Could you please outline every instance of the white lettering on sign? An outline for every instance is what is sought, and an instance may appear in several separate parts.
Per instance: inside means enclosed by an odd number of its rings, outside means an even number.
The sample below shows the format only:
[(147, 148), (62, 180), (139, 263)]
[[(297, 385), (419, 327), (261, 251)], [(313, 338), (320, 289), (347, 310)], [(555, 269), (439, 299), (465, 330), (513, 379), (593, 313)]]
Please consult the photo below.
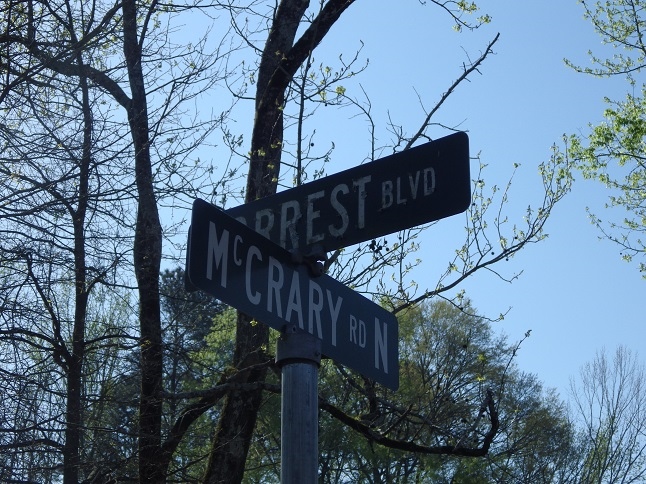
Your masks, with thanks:
[(329, 304), (332, 319), (331, 320), (331, 327), (332, 331), (331, 338), (331, 343), (333, 346), (337, 346), (337, 324), (343, 298), (338, 296), (336, 306), (334, 303), (331, 291), (327, 290), (328, 306)]
[[(273, 227), (274, 223), (274, 217), (273, 212), (269, 209), (264, 209), (256, 213), (255, 227), (255, 231), (259, 233), (268, 238), (270, 237), (269, 231)], [(262, 223), (264, 219), (266, 222)]]
[[(239, 267), (241, 267), (243, 263), (242, 259), (239, 257), (238, 252), (238, 248), (239, 246), (242, 242), (242, 237), (238, 235), (236, 235), (234, 239), (233, 254), (233, 260), (235, 264)], [(211, 236), (209, 239), (209, 244), (211, 240)]]
[[(332, 345), (337, 346), (337, 326), (344, 298), (335, 295), (328, 289), (324, 289), (312, 279), (301, 280), (299, 272), (291, 266), (283, 264), (273, 256), (268, 256), (266, 262), (267, 270), (258, 270), (264, 261), (262, 251), (254, 244), (246, 246), (242, 236), (238, 235), (231, 237), (230, 232), (224, 228), (219, 235), (215, 223), (209, 221), (208, 244), (208, 253), (206, 263), (206, 276), (208, 280), (217, 280), (222, 288), (227, 288), (229, 272), (229, 252), (233, 263), (244, 270), (244, 294), (250, 303), (256, 306), (263, 304), (267, 311), (287, 321), (293, 321), (301, 328), (323, 340), (323, 320), (331, 322), (329, 339)], [(255, 220), (271, 220), (264, 211)], [(256, 275), (266, 273), (266, 285)], [(265, 227), (261, 221), (257, 227)], [(314, 195), (313, 200), (321, 197)]]
[[(434, 194), (435, 188), (435, 171), (431, 166), (423, 170), (415, 172), (414, 174), (409, 173), (406, 177), (397, 177), (393, 184), (393, 180), (387, 180), (382, 183), (381, 209), (386, 209), (394, 205), (392, 204), (402, 205), (408, 203), (408, 197), (413, 200)], [(420, 191), (420, 182), (423, 184)]]
[(213, 264), (215, 261), (216, 268), (220, 268), (221, 274), (221, 281), (220, 283), (223, 288), (226, 288), (227, 276), (227, 268), (228, 256), (227, 258), (229, 232), (226, 230), (223, 231), (221, 239), (218, 241), (215, 224), (210, 221), (209, 228), (209, 233), (207, 259), (207, 268), (206, 275), (207, 279), (212, 280)]
[(376, 369), (380, 368), (379, 360), (381, 360), (383, 370), (387, 375), (388, 371), (388, 365), (387, 354), (388, 350), (387, 345), (387, 325), (381, 326), (379, 319), (375, 317), (375, 329), (374, 364)]
[(253, 272), (251, 267), (251, 263), (254, 256), (260, 261), (262, 261), (262, 255), (257, 246), (251, 245), (248, 250), (246, 263), (245, 280), (245, 284), (246, 294), (249, 301), (255, 305), (259, 305), (261, 301), (261, 293), (257, 291), (252, 293), (251, 284), (251, 276)]
[[(280, 290), (282, 289), (284, 281), (284, 275), (282, 265), (275, 258), (270, 256), (269, 261), (268, 286), (267, 291), (267, 310), (270, 312), (274, 312), (273, 304), (275, 303), (275, 313), (282, 318), (282, 306), (280, 296)], [(278, 274), (276, 278), (272, 277), (274, 273)]]
[[(297, 201), (293, 200), (282, 204), (281, 208), (280, 227), (280, 245), (283, 247), (287, 247), (287, 234), (289, 231), (290, 241), (292, 248), (298, 248), (298, 237), (296, 229), (296, 224), (301, 217), (300, 205)], [(292, 217), (288, 217), (290, 209), (292, 213)]]
[(317, 327), (317, 336), (322, 339), (321, 318), (321, 312), (323, 308), (324, 301), (321, 287), (312, 280), (310, 278), (309, 283), (309, 290), (308, 292), (309, 296), (308, 300), (309, 312), (308, 316), (309, 325), (308, 330), (310, 334), (315, 334), (313, 326), (315, 320), (316, 321)]
[(286, 311), (285, 319), (291, 322), (291, 312), (297, 312), (299, 328), (304, 329), (304, 323), (300, 289), (300, 277), (298, 272), (294, 271), (290, 288), (288, 299), (288, 303)]
[(339, 193), (348, 194), (350, 190), (346, 184), (338, 184), (331, 192), (331, 205), (338, 214), (341, 222), (339, 228), (332, 224), (330, 224), (328, 228), (330, 234), (336, 237), (341, 237), (347, 229), (349, 224), (349, 218), (347, 210), (340, 202), (338, 198)]
[(361, 229), (365, 228), (365, 200), (367, 196), (366, 185), (371, 179), (371, 175), (369, 175), (356, 180), (353, 183), (354, 187), (357, 188), (358, 203), (357, 226), (360, 230)]
[(307, 200), (307, 212), (306, 243), (309, 244), (315, 243), (323, 240), (324, 236), (323, 234), (314, 234), (314, 230), (313, 227), (315, 219), (320, 218), (320, 210), (314, 210), (314, 201), (321, 198), (325, 195), (325, 191), (319, 191), (308, 195)]
[[(374, 217), (384, 210), (398, 206), (402, 206), (432, 195), (436, 188), (436, 175), (433, 167), (426, 167), (403, 175), (384, 180), (383, 176), (368, 175), (354, 179), (351, 183), (340, 183), (329, 189), (325, 189), (310, 193), (303, 200), (287, 200), (272, 208), (258, 209), (247, 221), (243, 215), (236, 219), (269, 239), (277, 241), (282, 247), (290, 250), (299, 248), (299, 244), (312, 245), (323, 241), (328, 237), (342, 238), (349, 229), (365, 229), (368, 223), (375, 223)], [(370, 196), (370, 206), (366, 205)], [(379, 209), (373, 213), (373, 208)]]
[[(315, 279), (303, 275), (291, 264), (282, 262), (274, 256), (262, 253), (261, 247), (248, 242), (242, 235), (234, 235), (227, 229), (219, 229), (211, 220), (209, 224), (205, 273), (207, 279), (224, 289), (235, 292), (252, 306), (264, 310), (288, 324), (293, 324), (335, 347), (347, 348), (347, 343), (365, 350), (374, 350), (374, 368), (388, 374), (388, 327), (376, 317), (362, 314), (360, 307), (344, 306), (344, 298), (318, 283)], [(349, 194), (349, 186), (338, 190), (338, 194)], [(263, 214), (256, 219), (263, 220), (270, 220)], [(317, 193), (311, 200), (321, 200)], [(374, 317), (374, 326), (369, 322)], [(358, 187), (366, 184), (366, 179)]]
[(366, 344), (366, 327), (365, 322), (361, 320), (357, 320), (355, 316), (351, 315), (350, 318), (350, 341), (356, 344), (362, 348), (365, 348)]

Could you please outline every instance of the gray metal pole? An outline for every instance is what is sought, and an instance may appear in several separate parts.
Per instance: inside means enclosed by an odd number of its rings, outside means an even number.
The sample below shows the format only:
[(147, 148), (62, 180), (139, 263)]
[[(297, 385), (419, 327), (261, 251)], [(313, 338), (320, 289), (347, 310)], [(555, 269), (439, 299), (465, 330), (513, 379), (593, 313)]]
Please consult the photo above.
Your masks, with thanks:
[(281, 484), (316, 484), (318, 480), (318, 368), (321, 358), (321, 341), (308, 333), (298, 332), (296, 327), (291, 326), (286, 328), (277, 343), (276, 362), (281, 368), (282, 384), (281, 407)]

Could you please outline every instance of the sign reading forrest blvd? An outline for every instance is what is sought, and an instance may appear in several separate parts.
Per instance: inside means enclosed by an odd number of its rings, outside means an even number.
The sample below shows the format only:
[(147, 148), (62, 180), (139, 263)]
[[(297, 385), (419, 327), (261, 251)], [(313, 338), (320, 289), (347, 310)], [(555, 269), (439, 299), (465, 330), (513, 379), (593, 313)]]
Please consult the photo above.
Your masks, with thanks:
[(305, 265), (292, 262), (292, 254), (211, 204), (198, 199), (194, 201), (188, 252), (187, 275), (193, 285), (279, 331), (291, 324), (321, 339), (323, 354), (394, 390), (398, 389), (398, 327), (395, 315), (327, 275), (312, 277)]
[(457, 132), (441, 139), (334, 174), (253, 202), (229, 209), (227, 213), (287, 250), (299, 249), (303, 254), (316, 245), (327, 252), (460, 213), (467, 209), (471, 201), (468, 135), (463, 132)]

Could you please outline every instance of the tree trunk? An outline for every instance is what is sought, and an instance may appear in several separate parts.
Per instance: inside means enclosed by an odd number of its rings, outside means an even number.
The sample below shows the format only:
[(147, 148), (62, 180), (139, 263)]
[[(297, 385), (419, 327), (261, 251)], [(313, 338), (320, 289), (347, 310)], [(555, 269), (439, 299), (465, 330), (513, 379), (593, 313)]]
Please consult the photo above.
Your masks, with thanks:
[[(282, 0), (277, 7), (262, 56), (258, 72), (255, 118), (251, 142), (250, 167), (247, 181), (246, 202), (250, 202), (276, 193), (283, 143), (283, 112), (285, 101), (285, 92), (298, 69), (344, 11), (353, 2), (346, 0), (329, 0), (298, 41), (294, 42), (297, 30), (309, 4), (309, 0)], [(209, 484), (241, 482), (244, 472), (244, 467), (262, 397), (262, 389), (251, 392), (231, 392), (227, 397), (214, 439), (204, 482)], [(263, 360), (263, 354), (268, 342), (269, 327), (261, 323), (252, 325), (248, 316), (239, 313), (237, 324), (234, 364), (239, 370)], [(245, 381), (261, 381), (265, 379), (266, 369), (249, 373)]]
[(138, 282), (141, 362), (141, 392), (139, 410), (139, 482), (162, 483), (165, 479), (164, 472), (157, 461), (161, 446), (162, 399), (162, 376), (163, 372), (162, 337), (160, 315), (159, 277), (162, 246), (161, 227), (155, 195), (151, 161), (147, 104), (142, 65), (142, 55), (137, 30), (137, 10), (135, 0), (123, 0), (124, 51), (132, 97), (128, 112), (128, 119), (135, 152), (135, 173), (138, 198), (137, 215), (133, 253), (135, 273)]
[[(82, 410), (82, 378), (85, 355), (85, 340), (88, 300), (87, 275), (86, 271), (85, 226), (88, 198), (89, 174), (92, 157), (92, 134), (93, 126), (87, 77), (79, 76), (82, 100), (83, 124), (83, 141), (81, 159), (79, 165), (78, 192), (78, 204), (76, 210), (70, 209), (74, 234), (75, 307), (74, 323), (71, 346), (71, 354), (66, 355), (67, 368), (66, 421), (64, 451), (63, 484), (75, 484), (79, 482), (80, 462), (80, 451), (84, 416)], [(80, 52), (77, 56), (79, 65), (84, 64)]]
[[(283, 82), (280, 86), (272, 85), (272, 78), (278, 69), (285, 54), (291, 48), (301, 18), (310, 3), (306, 0), (283, 0), (278, 7), (270, 33), (263, 52), (259, 69), (256, 98), (256, 113), (251, 143), (250, 167), (247, 182), (246, 203), (275, 193), (279, 174), (282, 149), (284, 93), (286, 86)], [(214, 440), (205, 478), (207, 484), (240, 482), (244, 474), (245, 463), (262, 398), (262, 389), (251, 392), (232, 392), (227, 396)], [(247, 315), (238, 313), (234, 365), (239, 369), (259, 362), (269, 341), (269, 329), (263, 323), (252, 325)], [(250, 372), (246, 381), (263, 381), (266, 374), (266, 370)]]

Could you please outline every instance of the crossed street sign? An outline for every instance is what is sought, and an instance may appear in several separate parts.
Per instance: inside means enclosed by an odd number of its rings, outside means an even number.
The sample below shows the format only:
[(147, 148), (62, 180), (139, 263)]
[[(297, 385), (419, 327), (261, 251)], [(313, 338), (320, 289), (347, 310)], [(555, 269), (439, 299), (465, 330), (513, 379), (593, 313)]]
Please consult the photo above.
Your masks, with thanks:
[(315, 336), (321, 340), (323, 354), (395, 390), (398, 386), (398, 327), (395, 315), (327, 275), (312, 276), (305, 265), (295, 263), (291, 253), (244, 225), (213, 205), (199, 199), (194, 201), (187, 272), (190, 281), (197, 287), (277, 330), (284, 330), (288, 324)]
[(325, 355), (392, 389), (398, 388), (398, 331), (396, 318), (385, 309), (326, 275), (312, 277), (305, 266), (294, 263), (294, 251), (302, 254), (328, 252), (463, 212), (471, 202), (468, 136), (461, 131), (440, 139), (225, 211), (199, 199), (194, 202), (187, 260), (187, 276), (192, 284), (280, 331), (290, 325), (320, 338)]

